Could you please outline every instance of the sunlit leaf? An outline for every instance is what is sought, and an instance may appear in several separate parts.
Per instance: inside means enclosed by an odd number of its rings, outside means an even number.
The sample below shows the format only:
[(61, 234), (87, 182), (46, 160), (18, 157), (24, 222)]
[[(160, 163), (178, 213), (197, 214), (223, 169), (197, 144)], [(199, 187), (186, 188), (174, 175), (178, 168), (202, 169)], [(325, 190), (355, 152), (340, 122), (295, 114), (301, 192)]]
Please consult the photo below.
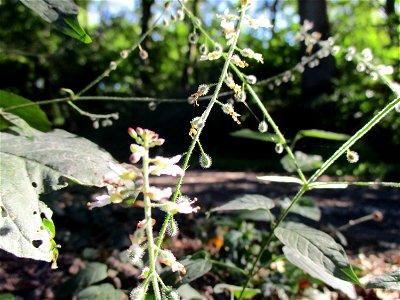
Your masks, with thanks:
[(279, 227), (275, 230), (275, 234), (280, 241), (286, 246), (283, 249), (285, 255), (289, 261), (314, 277), (319, 279), (327, 284), (344, 292), (351, 298), (355, 298), (355, 294), (354, 287), (348, 281), (360, 284), (360, 283), (349, 262), (343, 247), (335, 242), (335, 240), (326, 233), (299, 223), (289, 223), (285, 228)]
[(265, 196), (261, 195), (245, 194), (247, 195), (240, 196), (218, 207), (212, 209), (211, 211), (223, 211), (246, 210), (256, 210), (261, 209), (268, 210), (274, 207), (274, 203), (273, 200)]
[(91, 43), (91, 39), (80, 25), (77, 19), (79, 8), (77, 5), (70, 0), (20, 0), (23, 4), (32, 10), (41, 17), (45, 21), (50, 23), (63, 33), (81, 41), (85, 43)]
[(398, 270), (393, 272), (389, 272), (384, 274), (383, 275), (374, 277), (366, 286), (366, 288), (370, 288), (389, 289), (400, 290), (400, 269)]
[(257, 179), (261, 180), (274, 182), (289, 183), (293, 183), (302, 184), (302, 182), (299, 178), (287, 176), (258, 176)]
[(346, 183), (338, 183), (320, 182), (315, 182), (308, 185), (314, 189), (343, 189), (348, 188), (349, 185)]
[(101, 179), (104, 174), (110, 171), (108, 167), (108, 162), (113, 160), (111, 156), (96, 145), (87, 140), (61, 130), (56, 130), (52, 132), (44, 133), (34, 130), (34, 140), (29, 140), (24, 137), (11, 134), (4, 132), (0, 132), (0, 138), (2, 142), (0, 156), (0, 207), (1, 211), (0, 224), (1, 237), (0, 242), (0, 248), (17, 256), (47, 261), (51, 261), (54, 253), (53, 229), (47, 229), (43, 222), (42, 213), (47, 221), (51, 221), (52, 211), (39, 199), (39, 195), (63, 188), (71, 181), (86, 185), (101, 186)]
[(12, 114), (5, 112), (0, 112), (0, 117), (5, 119), (8, 125), (4, 126), (4, 124), (2, 121), (2, 128), (10, 128), (10, 131), (12, 131), (29, 139), (33, 139), (33, 132), (32, 128), (29, 124), (19, 117), (13, 114)]

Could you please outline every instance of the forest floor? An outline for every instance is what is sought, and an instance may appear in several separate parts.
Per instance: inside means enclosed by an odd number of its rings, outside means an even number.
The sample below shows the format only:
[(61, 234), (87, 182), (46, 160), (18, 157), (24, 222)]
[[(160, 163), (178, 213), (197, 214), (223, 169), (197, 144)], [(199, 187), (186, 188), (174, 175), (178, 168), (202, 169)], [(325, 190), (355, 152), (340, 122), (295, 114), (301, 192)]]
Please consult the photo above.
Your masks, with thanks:
[[(90, 251), (95, 252), (96, 261), (101, 260), (110, 267), (124, 273), (127, 279), (122, 281), (114, 276), (112, 280), (115, 286), (125, 288), (124, 284), (132, 284), (132, 277), (138, 275), (138, 270), (130, 266), (113, 266), (113, 258), (119, 250), (129, 247), (128, 235), (142, 217), (136, 212), (126, 213), (126, 209), (117, 207), (89, 210), (85, 209), (85, 203), (93, 197), (95, 190), (72, 187), (55, 193), (45, 200), (53, 210), (57, 231), (56, 240), (62, 246), (58, 263), (59, 269), (51, 271), (49, 263), (17, 258), (1, 250), (0, 255), (0, 292), (10, 292), (25, 300), (57, 299), (57, 286), (79, 271), (91, 257)], [(322, 216), (320, 222), (310, 224), (335, 235), (335, 229), (361, 217), (374, 213), (383, 216), (383, 220), (371, 220), (340, 231), (348, 244), (345, 248), (351, 262), (361, 268), (364, 274), (379, 275), (388, 271), (392, 271), (400, 266), (400, 194), (398, 189), (378, 187), (350, 187), (346, 189), (336, 189), (314, 190), (306, 194), (321, 210)], [(275, 201), (293, 195), (296, 191), (296, 185), (264, 182), (257, 179), (257, 175), (266, 175), (249, 172), (188, 171), (181, 191), (191, 197), (197, 197), (202, 213), (242, 194), (259, 194), (269, 197)], [(182, 221), (181, 236), (172, 242), (178, 256), (202, 249), (202, 243), (196, 236), (197, 232), (191, 232), (191, 220)], [(360, 291), (360, 299), (400, 299), (400, 292), (370, 292)], [(174, 186), (176, 178), (168, 177), (153, 178), (153, 184), (159, 186)], [(339, 180), (338, 178), (322, 177), (321, 181)], [(292, 215), (290, 220), (298, 220), (297, 215)], [(357, 180), (349, 177), (345, 180)]]

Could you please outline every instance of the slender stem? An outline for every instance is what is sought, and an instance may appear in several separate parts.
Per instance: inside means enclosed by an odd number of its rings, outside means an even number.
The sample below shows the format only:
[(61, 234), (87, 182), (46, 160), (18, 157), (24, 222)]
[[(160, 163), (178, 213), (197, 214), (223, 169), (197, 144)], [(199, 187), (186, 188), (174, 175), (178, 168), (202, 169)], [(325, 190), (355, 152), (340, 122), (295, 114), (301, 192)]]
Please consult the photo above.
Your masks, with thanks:
[(329, 159), (325, 161), (321, 167), (311, 176), (308, 182), (311, 183), (317, 180), (317, 178), (323, 174), (335, 161), (353, 145), (360, 139), (373, 127), (381, 121), (389, 112), (393, 110), (398, 103), (400, 103), (400, 97), (397, 97), (385, 107), (358, 131), (337, 150)]
[(268, 122), (274, 130), (274, 131), (278, 136), (286, 151), (293, 162), (295, 164), (296, 170), (299, 176), (303, 183), (303, 184), (307, 185), (307, 180), (304, 174), (299, 166), (297, 161), (291, 149), (288, 145), (286, 140), (271, 116), (270, 115), (268, 111), (262, 103), (258, 96), (250, 85), (246, 84), (246, 88), (250, 93), (252, 95), (253, 99), (262, 111)]
[(303, 186), (297, 193), (294, 197), (291, 203), (281, 214), (275, 225), (270, 231), (267, 237), (263, 242), (261, 245), (261, 249), (257, 256), (253, 262), (252, 267), (249, 273), (245, 283), (242, 288), (241, 295), (240, 293), (239, 300), (242, 299), (244, 292), (246, 289), (249, 283), (255, 272), (255, 269), (257, 264), (265, 250), (267, 248), (274, 236), (274, 232), (277, 227), (279, 227), (282, 222), (285, 218), (289, 212), (290, 210), (301, 197), (308, 189), (307, 187)]
[(156, 274), (155, 265), (156, 265), (155, 248), (153, 233), (152, 216), (151, 212), (152, 206), (150, 198), (148, 195), (149, 187), (149, 154), (148, 145), (145, 144), (145, 152), (143, 158), (143, 167), (142, 171), (143, 175), (143, 193), (145, 209), (146, 230), (147, 240), (147, 244), (149, 259), (149, 276), (152, 276), (152, 281), (154, 293), (157, 300), (161, 299), (161, 296), (158, 284), (157, 277), (152, 275)]
[[(239, 21), (237, 25), (235, 37), (231, 45), (228, 53), (218, 82), (215, 89), (212, 97), (207, 107), (202, 115), (203, 122), (203, 126), (198, 129), (196, 134), (193, 139), (186, 154), (182, 167), (185, 172), (188, 167), (189, 161), (195, 146), (198, 141), (210, 113), (216, 101), (225, 78), (226, 77), (230, 61), (231, 58), (234, 52), (237, 41), (240, 34), (240, 28), (244, 18), (245, 14), (245, 9), (242, 9)], [(171, 215), (169, 213), (166, 218), (160, 231), (158, 242), (156, 246), (160, 247), (164, 237)], [(184, 175), (183, 175), (178, 179), (172, 201), (175, 202), (180, 192), (180, 187), (183, 181)], [(197, 22), (195, 18), (191, 12), (186, 8), (184, 4), (180, 1), (183, 8), (196, 26)], [(159, 254), (156, 252), (156, 256)]]
[[(110, 101), (133, 102), (146, 102), (169, 103), (187, 103), (189, 99), (181, 98), (165, 98), (143, 97), (128, 97), (106, 96), (82, 96), (76, 97), (75, 95), (74, 102), (81, 101)], [(64, 97), (62, 98), (57, 98), (53, 99), (36, 101), (8, 107), (3, 109), (3, 111), (9, 111), (26, 107), (44, 105), (48, 104), (57, 103), (67, 102), (72, 99), (69, 97)], [(198, 101), (204, 101), (212, 99), (212, 95), (210, 96), (203, 96), (198, 98)], [(229, 91), (229, 92), (220, 93), (218, 97), (229, 96), (234, 93)]]
[(321, 187), (321, 188), (324, 188), (324, 186), (335, 185), (343, 185), (364, 186), (376, 186), (391, 187), (400, 188), (400, 183), (394, 182), (362, 182), (342, 181), (334, 181), (330, 182), (314, 182), (308, 185), (310, 189)]

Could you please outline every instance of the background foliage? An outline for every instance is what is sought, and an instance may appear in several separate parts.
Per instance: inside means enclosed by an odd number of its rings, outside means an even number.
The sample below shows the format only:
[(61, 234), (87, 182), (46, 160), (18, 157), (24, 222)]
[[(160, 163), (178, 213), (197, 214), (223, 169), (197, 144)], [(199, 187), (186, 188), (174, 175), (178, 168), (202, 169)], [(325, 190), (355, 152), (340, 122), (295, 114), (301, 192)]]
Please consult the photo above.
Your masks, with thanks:
[[(78, 91), (100, 74), (111, 61), (117, 58), (120, 51), (127, 48), (139, 38), (141, 30), (147, 28), (149, 20), (143, 19), (144, 5), (135, 0), (132, 9), (121, 6), (121, 10), (111, 9), (112, 2), (77, 1), (81, 9), (79, 18), (93, 40), (91, 44), (83, 46), (80, 42), (58, 32), (15, 0), (8, 0), (1, 3), (0, 58), (0, 88), (19, 94), (33, 101), (61, 97), (60, 88), (67, 88)], [(290, 140), (300, 128), (316, 128), (350, 134), (392, 97), (387, 87), (356, 71), (356, 65), (338, 56), (332, 88), (328, 92), (312, 97), (305, 96), (301, 89), (301, 78), (270, 91), (265, 85), (256, 89)], [(200, 63), (197, 46), (188, 43), (188, 35), (192, 29), (188, 22), (172, 22), (168, 17), (169, 25), (158, 28), (142, 46), (149, 52), (149, 60), (143, 61), (137, 56), (132, 56), (114, 72), (89, 91), (87, 95), (146, 96), (161, 98), (186, 98), (196, 90), (198, 84), (215, 82), (214, 74), (219, 68), (218, 63)], [(127, 159), (125, 130), (129, 124), (142, 125), (152, 128), (171, 141), (165, 150), (169, 153), (183, 150), (190, 140), (186, 129), (174, 130), (189, 122), (196, 112), (190, 105), (174, 104), (159, 104), (154, 111), (148, 108), (148, 103), (95, 102), (80, 103), (84, 109), (100, 113), (119, 111), (122, 116), (115, 126), (94, 130), (88, 120), (77, 115), (63, 103), (43, 106), (54, 124), (94, 140), (121, 160)], [(332, 35), (337, 37), (337, 43), (343, 47), (354, 46), (359, 50), (369, 47), (375, 55), (377, 62), (394, 66), (394, 78), (398, 80), (399, 71), (398, 22), (393, 11), (391, 15), (386, 1), (328, 1), (328, 14)], [(265, 63), (252, 66), (250, 70), (259, 80), (267, 78), (295, 66), (301, 55), (300, 47), (292, 39), (299, 26), (297, 1), (256, 1), (255, 11), (269, 15), (276, 24), (273, 30), (249, 31), (242, 35), (243, 43), (263, 54)], [(282, 170), (271, 147), (255, 141), (247, 141), (253, 157), (250, 161), (242, 146), (243, 140), (231, 137), (229, 133), (239, 129), (234, 123), (228, 122), (220, 112), (215, 112), (204, 135), (203, 142), (213, 158), (215, 168), (239, 169), (245, 166), (250, 169), (265, 170), (272, 167), (277, 171)], [(363, 176), (394, 177), (399, 169), (399, 160), (393, 161), (400, 149), (399, 118), (392, 114), (361, 143), (357, 147), (362, 162), (354, 169), (346, 170), (346, 164), (341, 165), (335, 170), (338, 175), (351, 172)], [(217, 12), (221, 13), (225, 5), (211, 1), (188, 2), (200, 14), (210, 33), (220, 37), (213, 14)], [(299, 150), (326, 156), (332, 152), (336, 145), (328, 146), (307, 139), (297, 145)], [(244, 106), (238, 109), (244, 117), (243, 127), (256, 128), (257, 121)], [(150, 17), (160, 11), (159, 4), (152, 4)], [(91, 14), (95, 9), (101, 13), (94, 22)]]

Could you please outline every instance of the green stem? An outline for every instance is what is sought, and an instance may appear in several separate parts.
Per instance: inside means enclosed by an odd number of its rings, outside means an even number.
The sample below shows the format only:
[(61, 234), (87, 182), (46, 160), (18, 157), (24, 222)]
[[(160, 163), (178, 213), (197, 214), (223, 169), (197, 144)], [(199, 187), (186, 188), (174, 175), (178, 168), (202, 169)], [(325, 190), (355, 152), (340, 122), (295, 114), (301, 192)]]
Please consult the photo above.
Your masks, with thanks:
[(334, 181), (330, 182), (314, 182), (309, 184), (309, 188), (311, 189), (320, 187), (324, 189), (324, 186), (335, 185), (342, 185), (363, 186), (378, 186), (389, 187), (400, 188), (400, 183), (394, 182), (362, 182), (342, 181)]
[[(274, 131), (278, 136), (286, 151), (293, 162), (295, 164), (296, 170), (299, 176), (303, 183), (303, 184), (307, 185), (307, 179), (306, 179), (304, 174), (301, 169), (298, 165), (298, 163), (291, 149), (288, 145), (286, 140), (271, 116), (261, 101), (258, 96), (250, 85), (246, 84), (246, 87), (249, 92), (260, 109), (262, 111), (268, 122), (270, 124)], [(243, 76), (239, 70), (235, 67), (233, 66), (235, 71), (243, 81), (245, 80)]]
[(396, 105), (400, 102), (400, 97), (397, 97), (385, 107), (358, 131), (337, 150), (329, 159), (325, 161), (321, 167), (311, 176), (308, 182), (309, 183), (316, 181), (318, 177), (322, 175), (335, 161), (353, 145), (360, 139), (373, 127), (381, 121), (388, 113), (394, 109)]
[[(204, 122), (202, 127), (199, 128), (190, 145), (188, 150), (185, 155), (185, 159), (183, 163), (182, 167), (185, 172), (188, 167), (189, 161), (195, 146), (198, 141), (206, 122), (209, 115), (217, 99), (218, 95), (228, 71), (230, 60), (234, 52), (237, 41), (240, 34), (240, 27), (243, 21), (245, 14), (244, 8), (241, 12), (240, 19), (237, 26), (236, 33), (235, 37), (231, 45), (218, 82), (215, 89), (212, 97), (207, 107), (203, 113), (202, 118)], [(164, 237), (171, 215), (169, 213), (166, 218), (160, 231), (158, 242), (156, 246), (160, 247)], [(180, 187), (183, 181), (184, 175), (183, 175), (178, 179), (172, 201), (175, 202), (180, 192)], [(197, 23), (192, 13), (186, 8), (184, 4), (180, 1), (180, 3), (183, 8), (196, 26)], [(156, 252), (156, 256), (159, 254)]]
[[(73, 101), (75, 102), (80, 101), (110, 101), (133, 102), (146, 102), (169, 103), (187, 103), (189, 99), (179, 98), (165, 98), (143, 97), (128, 97), (106, 96), (82, 96), (78, 97), (75, 97)], [(32, 106), (36, 106), (49, 104), (66, 102), (71, 101), (71, 97), (64, 97), (62, 98), (58, 98), (27, 103), (22, 104), (8, 107), (3, 109), (3, 111), (9, 111), (21, 108)], [(198, 98), (198, 101), (210, 100), (212, 98), (212, 94), (211, 96), (203, 96)], [(219, 97), (229, 96), (233, 94), (233, 92), (225, 92), (219, 94)]]
[(155, 297), (157, 300), (161, 300), (161, 296), (158, 284), (157, 277), (152, 275), (156, 274), (155, 265), (156, 267), (155, 247), (153, 234), (152, 215), (151, 213), (152, 205), (150, 198), (148, 195), (149, 187), (149, 152), (146, 140), (144, 144), (145, 152), (143, 158), (143, 167), (142, 171), (143, 175), (143, 193), (145, 209), (146, 230), (147, 240), (147, 244), (149, 259), (149, 276), (152, 276), (152, 283)]
[(242, 298), (244, 293), (249, 283), (255, 272), (256, 266), (261, 257), (265, 250), (266, 249), (273, 238), (275, 229), (280, 226), (280, 225), (285, 218), (289, 212), (290, 210), (301, 197), (308, 189), (307, 187), (303, 186), (298, 192), (293, 199), (291, 203), (287, 209), (281, 213), (281, 214), (275, 225), (271, 230), (266, 238), (261, 245), (261, 247), (260, 251), (257, 256), (253, 262), (252, 267), (249, 273), (245, 283), (242, 288), (241, 295), (240, 293), (239, 300), (243, 299)]

